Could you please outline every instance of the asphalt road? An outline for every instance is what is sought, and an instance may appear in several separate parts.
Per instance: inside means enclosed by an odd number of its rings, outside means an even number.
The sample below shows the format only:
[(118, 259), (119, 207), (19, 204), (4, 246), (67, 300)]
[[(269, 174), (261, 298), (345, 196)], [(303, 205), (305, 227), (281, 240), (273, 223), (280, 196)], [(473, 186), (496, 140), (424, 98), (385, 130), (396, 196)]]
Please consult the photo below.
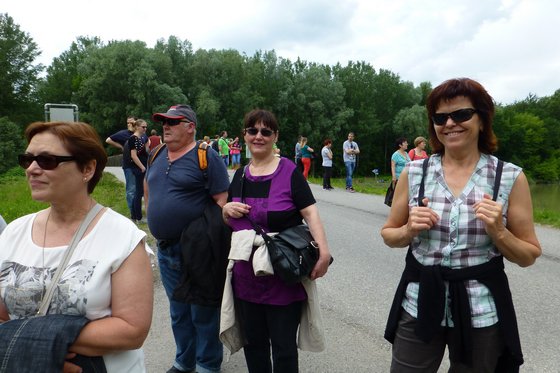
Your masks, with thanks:
[[(326, 277), (318, 280), (319, 293), (327, 340), (327, 349), (321, 353), (300, 352), (300, 371), (304, 373), (373, 372), (388, 372), (391, 358), (391, 345), (383, 339), (383, 332), (390, 304), (404, 265), (405, 249), (390, 249), (383, 244), (379, 231), (386, 218), (388, 210), (380, 196), (347, 193), (343, 190), (323, 191), (319, 186), (311, 185), (327, 232), (330, 248), (335, 260)], [(507, 263), (506, 267), (516, 308), (525, 362), (521, 372), (560, 373), (560, 312), (560, 230), (538, 226), (537, 231), (543, 250), (543, 256), (531, 267), (523, 268)], [(156, 267), (154, 314), (152, 328), (144, 346), (148, 372), (164, 372), (171, 366), (175, 350), (169, 325), (168, 302), (160, 282)], [(231, 356), (226, 355), (222, 368), (222, 373), (237, 373), (246, 372), (243, 354), (240, 352)], [(446, 373), (448, 366), (445, 360), (440, 371)], [(120, 169), (111, 168), (107, 171), (118, 173)]]

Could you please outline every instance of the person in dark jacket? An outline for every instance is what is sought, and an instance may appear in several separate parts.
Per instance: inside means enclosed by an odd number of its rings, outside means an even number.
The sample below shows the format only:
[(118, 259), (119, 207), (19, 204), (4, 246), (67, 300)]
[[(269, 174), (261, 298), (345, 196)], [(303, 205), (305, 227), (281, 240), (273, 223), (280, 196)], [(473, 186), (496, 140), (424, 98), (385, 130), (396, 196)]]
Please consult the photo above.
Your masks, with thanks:
[(497, 141), (492, 128), (494, 106), (492, 98), (479, 83), (467, 78), (448, 80), (434, 89), (427, 99), (430, 141), (434, 155), (426, 161), (420, 160), (406, 164), (397, 184), (390, 214), (381, 231), (385, 243), (391, 247), (409, 247), (405, 267), (384, 335), (394, 345), (391, 372), (437, 372), (447, 346), (449, 350), (450, 372), (518, 372), (523, 360), (512, 299), (503, 265), (503, 258), (524, 267), (532, 265), (541, 254), (541, 248), (534, 229), (531, 198), (526, 176), (518, 166), (499, 160), (491, 155), (497, 148)]
[(172, 296), (183, 276), (183, 268), (181, 236), (184, 228), (203, 215), (209, 199), (213, 200), (220, 207), (226, 203), (229, 180), (226, 167), (217, 153), (209, 149), (206, 153), (208, 165), (206, 175), (199, 166), (196, 136), (198, 124), (194, 110), (189, 105), (174, 105), (165, 113), (157, 113), (152, 116), (154, 120), (163, 124), (163, 139), (166, 146), (160, 150), (159, 155), (148, 166), (145, 181), (145, 199), (147, 207), (148, 223), (151, 232), (157, 240), (158, 250), (158, 259), (162, 281), (170, 302), (171, 325), (176, 345), (176, 353), (174, 363), (167, 373), (190, 372), (195, 371), (204, 373), (219, 372), (223, 358), (223, 347), (219, 339), (219, 306), (208, 307), (197, 304), (176, 301)]

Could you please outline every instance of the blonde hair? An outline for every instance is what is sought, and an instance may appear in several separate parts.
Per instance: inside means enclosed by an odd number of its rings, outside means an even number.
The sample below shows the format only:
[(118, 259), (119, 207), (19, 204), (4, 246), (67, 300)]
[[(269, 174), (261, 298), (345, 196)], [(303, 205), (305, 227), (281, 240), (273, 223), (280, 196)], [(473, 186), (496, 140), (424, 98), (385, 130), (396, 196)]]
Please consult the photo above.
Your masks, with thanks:
[(414, 146), (416, 147), (422, 142), (426, 142), (427, 144), (427, 140), (424, 137), (420, 136), (416, 138), (415, 138), (414, 142)]

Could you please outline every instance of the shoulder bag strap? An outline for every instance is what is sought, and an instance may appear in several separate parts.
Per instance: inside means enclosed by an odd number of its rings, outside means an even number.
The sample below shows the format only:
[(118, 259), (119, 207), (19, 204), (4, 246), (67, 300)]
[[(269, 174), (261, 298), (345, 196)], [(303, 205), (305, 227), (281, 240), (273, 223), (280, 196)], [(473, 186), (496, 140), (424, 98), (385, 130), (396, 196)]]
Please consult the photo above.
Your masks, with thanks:
[(492, 201), (496, 201), (498, 196), (501, 179), (504, 163), (502, 160), (498, 160), (497, 168), (496, 171), (494, 187)]
[(424, 205), (422, 201), (424, 197), (424, 191), (425, 185), (424, 187), (425, 182), (425, 178), (428, 166), (429, 160), (429, 158), (425, 158), (423, 162), (422, 167), (422, 176), (419, 189), (418, 198), (418, 206), (424, 207)]
[(44, 316), (48, 311), (53, 294), (57, 284), (72, 255), (75, 248), (83, 236), (88, 227), (92, 221), (101, 210), (103, 206), (97, 203), (88, 213), (75, 233), (69, 245), (64, 254), (64, 256), (55, 273), (52, 280), (47, 288), (39, 309), (36, 316)]

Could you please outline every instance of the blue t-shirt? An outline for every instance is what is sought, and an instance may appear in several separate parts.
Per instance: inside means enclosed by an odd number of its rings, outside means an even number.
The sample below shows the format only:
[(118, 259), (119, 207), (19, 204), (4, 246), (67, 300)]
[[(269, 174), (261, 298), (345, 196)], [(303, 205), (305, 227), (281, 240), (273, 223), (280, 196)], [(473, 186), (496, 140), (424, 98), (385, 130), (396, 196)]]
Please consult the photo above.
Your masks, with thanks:
[(168, 150), (166, 146), (148, 167), (146, 174), (149, 195), (148, 202), (148, 224), (151, 232), (156, 239), (179, 239), (183, 228), (202, 214), (210, 196), (227, 191), (229, 186), (229, 178), (225, 164), (217, 153), (209, 149), (207, 153), (208, 165), (207, 171), (208, 179), (208, 190), (205, 189), (206, 180), (199, 166), (198, 155), (198, 146), (194, 148), (181, 157), (172, 162), (168, 161)]
[(125, 130), (121, 130), (110, 136), (110, 139), (118, 143), (122, 146), (124, 147), (124, 146), (128, 139), (132, 136), (134, 132), (127, 130), (129, 129), (123, 129)]

